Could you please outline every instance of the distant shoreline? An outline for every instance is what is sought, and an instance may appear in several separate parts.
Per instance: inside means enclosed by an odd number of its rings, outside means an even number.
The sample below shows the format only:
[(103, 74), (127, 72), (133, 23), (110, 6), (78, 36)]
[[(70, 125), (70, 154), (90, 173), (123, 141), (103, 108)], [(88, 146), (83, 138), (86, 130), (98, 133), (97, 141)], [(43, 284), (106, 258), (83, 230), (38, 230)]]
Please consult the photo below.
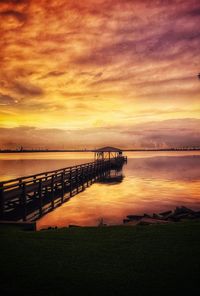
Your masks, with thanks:
[[(91, 150), (89, 149), (85, 150), (79, 149), (67, 149), (59, 150), (54, 149), (50, 150), (32, 150), (27, 149), (23, 150), (0, 150), (0, 153), (30, 153), (47, 152), (95, 152), (95, 150)], [(120, 149), (124, 152), (153, 152), (172, 151), (176, 152), (186, 151), (200, 151), (200, 148), (172, 148), (170, 149)]]

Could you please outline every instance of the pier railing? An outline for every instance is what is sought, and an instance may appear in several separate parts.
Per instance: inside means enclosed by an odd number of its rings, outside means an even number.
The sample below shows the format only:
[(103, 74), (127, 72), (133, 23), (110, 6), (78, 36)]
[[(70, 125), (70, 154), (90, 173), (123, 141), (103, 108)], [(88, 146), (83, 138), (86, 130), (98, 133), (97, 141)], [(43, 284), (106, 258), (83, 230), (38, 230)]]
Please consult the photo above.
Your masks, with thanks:
[(123, 163), (127, 161), (127, 157), (120, 156), (109, 160), (97, 161), (82, 164), (56, 170), (23, 177), (0, 182), (0, 220), (23, 221), (33, 221), (37, 219), (61, 204), (90, 185), (107, 171), (112, 169), (116, 169), (121, 166), (122, 167)]

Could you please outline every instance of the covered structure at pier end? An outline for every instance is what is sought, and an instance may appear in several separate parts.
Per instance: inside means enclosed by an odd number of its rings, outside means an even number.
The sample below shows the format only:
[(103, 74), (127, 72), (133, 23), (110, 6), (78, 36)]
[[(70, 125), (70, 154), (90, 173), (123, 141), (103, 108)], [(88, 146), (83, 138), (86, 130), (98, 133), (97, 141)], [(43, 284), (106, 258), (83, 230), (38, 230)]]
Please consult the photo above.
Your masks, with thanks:
[(112, 158), (117, 158), (122, 156), (122, 150), (119, 149), (114, 147), (106, 146), (108, 147), (104, 147), (94, 150), (95, 154), (95, 160), (110, 160)]

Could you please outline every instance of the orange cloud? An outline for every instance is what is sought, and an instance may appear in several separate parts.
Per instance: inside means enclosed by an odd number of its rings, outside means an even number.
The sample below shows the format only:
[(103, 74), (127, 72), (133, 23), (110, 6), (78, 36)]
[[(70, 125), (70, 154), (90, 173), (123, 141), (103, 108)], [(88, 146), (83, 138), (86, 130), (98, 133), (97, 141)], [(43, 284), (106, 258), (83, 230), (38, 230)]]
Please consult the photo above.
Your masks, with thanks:
[[(55, 1), (39, 0), (19, 1), (12, 0), (8, 1), (0, 1), (0, 28), (1, 40), (0, 65), (1, 69), (0, 76), (0, 123), (3, 128), (17, 128), (21, 126), (33, 127), (40, 130), (53, 129), (74, 131), (74, 138), (79, 130), (86, 136), (89, 129), (103, 128), (104, 132), (99, 135), (94, 133), (92, 145), (100, 143), (99, 136), (106, 138), (107, 128), (118, 126), (118, 139), (125, 127), (136, 129), (138, 124), (142, 125), (152, 121), (159, 122), (166, 120), (181, 120), (185, 123), (185, 118), (192, 118), (199, 119), (199, 82), (196, 76), (199, 71), (199, 57), (200, 37), (198, 29), (200, 25), (199, 13), (200, 9), (199, 1), (195, 0), (188, 1), (180, 0), (167, 1), (109, 0), (82, 1), (74, 0), (59, 0)], [(9, 132), (1, 146), (9, 142), (11, 136)], [(72, 142), (65, 145), (73, 145), (73, 131), (70, 137)], [(157, 133), (160, 134), (160, 124), (157, 124)], [(131, 145), (127, 138), (125, 145)], [(194, 139), (189, 137), (188, 141)]]

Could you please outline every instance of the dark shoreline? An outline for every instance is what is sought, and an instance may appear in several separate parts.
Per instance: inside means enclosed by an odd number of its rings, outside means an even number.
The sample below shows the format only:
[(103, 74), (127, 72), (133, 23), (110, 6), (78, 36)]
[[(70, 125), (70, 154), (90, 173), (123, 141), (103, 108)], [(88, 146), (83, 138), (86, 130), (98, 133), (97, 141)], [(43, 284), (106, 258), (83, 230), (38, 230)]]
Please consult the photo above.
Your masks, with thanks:
[[(59, 150), (61, 149), (43, 150), (33, 150), (25, 149), (23, 150), (0, 150), (0, 153), (29, 153), (48, 152), (95, 152), (95, 149), (89, 149), (85, 150), (81, 149), (67, 149)], [(154, 152), (158, 151), (159, 152), (172, 151), (176, 152), (187, 151), (200, 151), (200, 148), (174, 148), (169, 149), (121, 149), (121, 151), (126, 152)]]

